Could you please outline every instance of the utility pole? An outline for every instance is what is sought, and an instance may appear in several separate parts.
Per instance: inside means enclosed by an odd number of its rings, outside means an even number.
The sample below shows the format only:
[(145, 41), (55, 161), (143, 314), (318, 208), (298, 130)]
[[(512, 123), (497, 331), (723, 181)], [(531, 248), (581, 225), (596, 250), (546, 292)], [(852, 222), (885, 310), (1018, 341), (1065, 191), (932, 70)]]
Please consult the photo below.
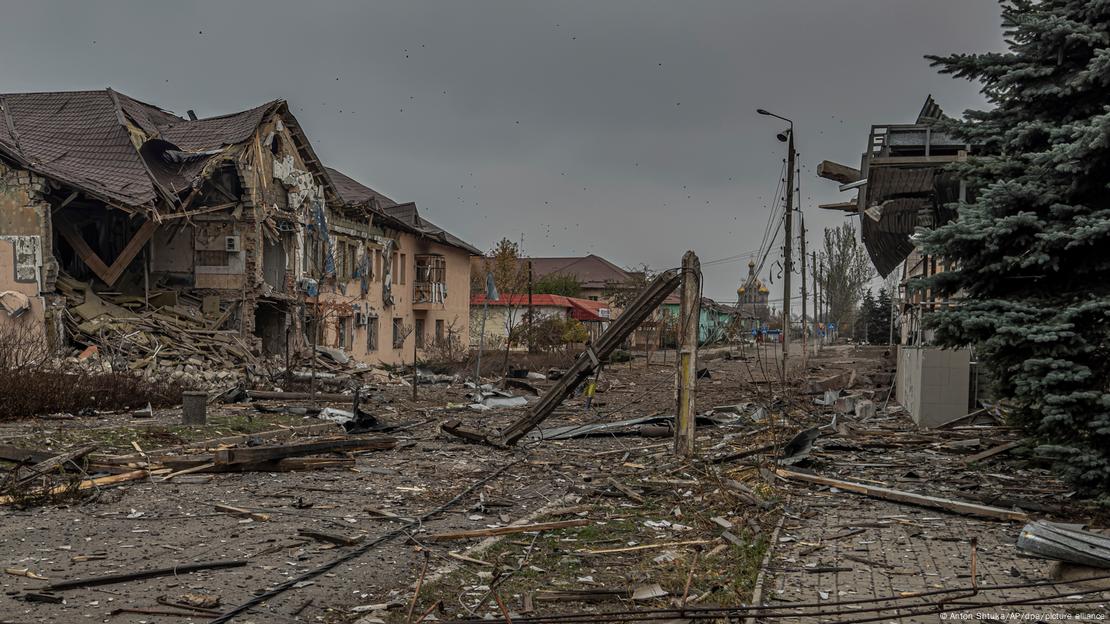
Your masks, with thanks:
[(806, 278), (806, 230), (804, 224), (804, 214), (799, 210), (800, 228), (800, 246), (801, 280), (801, 306), (802, 328), (803, 352), (803, 370), (806, 367), (808, 358), (809, 330), (809, 323), (807, 317), (807, 308), (806, 301), (807, 297)]
[(820, 318), (820, 313), (818, 305), (818, 276), (819, 268), (816, 259), (816, 252), (811, 252), (811, 268), (813, 283), (813, 306), (815, 343), (815, 351), (819, 350), (820, 342), (820, 337), (816, 330), (816, 326)]
[(761, 108), (756, 110), (758, 114), (777, 118), (788, 123), (789, 127), (786, 131), (777, 135), (778, 140), (788, 143), (785, 216), (784, 223), (785, 234), (784, 251), (784, 284), (783, 311), (782, 370), (784, 380), (788, 369), (787, 364), (789, 351), (791, 287), (791, 280), (793, 268), (792, 257), (793, 233), (794, 178), (796, 163), (796, 157), (794, 135), (794, 128), (792, 120)]
[(528, 311), (527, 320), (528, 342), (528, 350), (529, 354), (533, 353), (533, 314), (534, 310), (533, 305), (533, 274), (532, 259), (527, 260), (528, 280)]
[(681, 300), (678, 332), (680, 341), (679, 355), (676, 359), (677, 371), (676, 379), (677, 417), (675, 432), (675, 455), (690, 457), (695, 455), (695, 402), (698, 340), (699, 335), (701, 276), (699, 260), (693, 251), (686, 251), (682, 260)]
[(793, 216), (795, 152), (793, 128), (791, 123), (791, 127), (788, 133), (788, 155), (786, 189), (786, 200), (784, 226), (785, 231), (784, 244), (784, 285), (783, 308), (783, 331), (782, 354), (783, 362), (782, 367), (784, 380), (788, 371), (788, 361), (790, 337), (791, 280), (793, 268), (792, 257)]

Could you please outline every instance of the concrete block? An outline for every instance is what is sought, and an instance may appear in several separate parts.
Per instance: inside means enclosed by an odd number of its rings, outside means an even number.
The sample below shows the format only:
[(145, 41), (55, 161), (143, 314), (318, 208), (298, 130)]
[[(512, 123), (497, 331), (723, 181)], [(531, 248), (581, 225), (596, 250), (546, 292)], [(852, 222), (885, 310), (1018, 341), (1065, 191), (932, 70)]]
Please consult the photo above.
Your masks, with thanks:
[(857, 393), (837, 398), (833, 408), (835, 412), (843, 414), (851, 414), (855, 412), (857, 402), (862, 401), (862, 396)]
[(855, 407), (855, 416), (860, 419), (866, 419), (873, 418), (876, 414), (876, 408), (874, 402), (869, 400), (861, 400), (856, 402)]

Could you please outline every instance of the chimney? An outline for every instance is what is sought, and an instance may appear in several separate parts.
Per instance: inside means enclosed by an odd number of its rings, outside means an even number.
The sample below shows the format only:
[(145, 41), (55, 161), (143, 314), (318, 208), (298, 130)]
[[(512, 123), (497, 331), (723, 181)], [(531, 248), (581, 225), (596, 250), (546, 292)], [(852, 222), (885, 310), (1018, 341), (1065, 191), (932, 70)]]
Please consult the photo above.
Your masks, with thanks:
[(196, 121), (198, 119), (195, 113), (192, 109), (191, 109), (187, 111), (187, 113), (188, 118), (192, 121)]

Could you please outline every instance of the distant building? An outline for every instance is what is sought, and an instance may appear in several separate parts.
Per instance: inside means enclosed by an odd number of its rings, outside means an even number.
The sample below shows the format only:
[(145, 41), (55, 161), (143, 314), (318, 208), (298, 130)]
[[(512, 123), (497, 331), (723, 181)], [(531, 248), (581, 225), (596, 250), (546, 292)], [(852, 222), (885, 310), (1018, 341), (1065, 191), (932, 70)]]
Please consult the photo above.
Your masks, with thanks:
[[(719, 303), (707, 297), (702, 297), (700, 306), (699, 315), (698, 342), (704, 345), (723, 341), (727, 338), (728, 330), (732, 324), (737, 312), (735, 308)], [(676, 292), (670, 294), (664, 301), (655, 317), (663, 322), (663, 333), (662, 346), (670, 348), (677, 343), (678, 321), (680, 317), (681, 303), (681, 296)]]
[(769, 290), (764, 283), (756, 274), (755, 269), (756, 264), (753, 258), (748, 264), (748, 274), (737, 290), (738, 298), (738, 313), (743, 318), (761, 323), (768, 321), (770, 317), (769, 300)]
[[(583, 323), (592, 339), (596, 339), (608, 325), (611, 313), (605, 303), (587, 299), (548, 294), (532, 294), (531, 307), (536, 321), (550, 318), (573, 319)], [(501, 293), (499, 298), (489, 301), (485, 325), (486, 339), (497, 338), (504, 340), (508, 337), (511, 329), (515, 335), (525, 326), (529, 302), (529, 294), (509, 294)], [(476, 347), (479, 343), (483, 311), (486, 302), (484, 293), (471, 296), (471, 344)]]
[[(632, 277), (630, 273), (611, 262), (597, 255), (591, 254), (586, 256), (576, 257), (544, 257), (522, 258), (521, 263), (532, 262), (533, 279), (537, 281), (545, 277), (558, 275), (574, 277), (582, 287), (578, 297), (597, 301), (606, 300), (606, 293), (613, 287), (625, 283)], [(480, 276), (484, 271), (484, 257), (477, 257), (472, 260), (472, 271)]]

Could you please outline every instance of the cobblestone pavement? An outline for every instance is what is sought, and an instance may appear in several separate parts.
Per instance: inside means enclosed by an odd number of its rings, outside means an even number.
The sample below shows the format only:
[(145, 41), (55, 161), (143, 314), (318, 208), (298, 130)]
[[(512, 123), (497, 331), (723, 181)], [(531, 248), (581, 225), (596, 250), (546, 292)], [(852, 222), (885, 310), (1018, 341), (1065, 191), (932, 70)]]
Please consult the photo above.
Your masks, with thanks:
[[(978, 603), (1012, 602), (1054, 596), (1069, 606), (1039, 605), (981, 606), (962, 612), (918, 614), (922, 611), (866, 611), (877, 606), (896, 606), (889, 602), (834, 606), (834, 602), (895, 596), (904, 597), (902, 604), (922, 604), (935, 601), (943, 596), (908, 599), (910, 593), (971, 588), (972, 551), (976, 551), (978, 584), (981, 588), (1049, 582), (1052, 575), (1053, 562), (1021, 556), (1015, 546), (1022, 524), (967, 517), (830, 490), (797, 488), (774, 543), (761, 592), (762, 604), (809, 603), (829, 604), (828, 610), (842, 610), (844, 614), (821, 617), (774, 618), (780, 622), (878, 621), (931, 623), (969, 619), (988, 620), (1051, 621), (1055, 619), (1106, 621), (1110, 591), (1075, 597), (1074, 593), (1100, 587), (1093, 583), (986, 590), (963, 601)], [(1101, 588), (1110, 588), (1110, 581), (1102, 580)], [(798, 609), (775, 610), (790, 613)], [(1088, 604), (1098, 598), (1102, 603)]]

